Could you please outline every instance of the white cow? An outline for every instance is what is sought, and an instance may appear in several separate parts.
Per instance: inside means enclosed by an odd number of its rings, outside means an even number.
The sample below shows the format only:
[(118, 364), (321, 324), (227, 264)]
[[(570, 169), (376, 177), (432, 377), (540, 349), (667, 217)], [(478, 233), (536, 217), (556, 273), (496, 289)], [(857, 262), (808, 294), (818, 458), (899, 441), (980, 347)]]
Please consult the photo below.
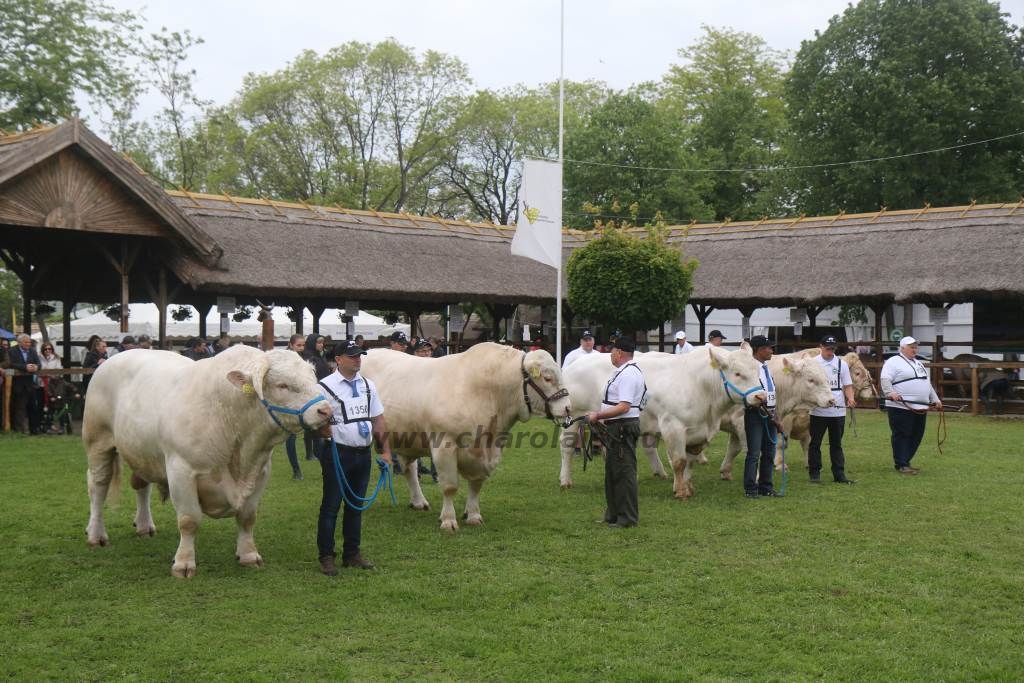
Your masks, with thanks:
[(569, 395), (563, 386), (561, 370), (549, 353), (541, 350), (524, 353), (513, 348), (492, 343), (480, 343), (463, 353), (436, 358), (423, 358), (389, 350), (372, 350), (362, 363), (362, 373), (374, 381), (384, 404), (393, 451), (399, 455), (411, 495), (410, 507), (429, 511), (429, 504), (423, 495), (413, 461), (425, 455), (433, 456), (444, 498), (440, 519), (442, 530), (458, 530), (454, 505), (460, 474), (470, 483), (464, 518), (469, 525), (482, 524), (478, 498), (481, 487), (500, 462), (503, 447), (509, 443), (508, 432), (516, 422), (526, 422), (533, 414), (563, 417), (570, 413)]
[(195, 538), (203, 513), (213, 517), (236, 517), (238, 528), (236, 556), (242, 566), (263, 566), (252, 536), (258, 504), (269, 477), (271, 450), (291, 433), (323, 427), (331, 417), (331, 409), (317, 390), (312, 368), (295, 353), (281, 350), (263, 352), (239, 344), (209, 359), (194, 361), (175, 353), (140, 349), (119, 353), (101, 366), (91, 380), (86, 401), (82, 434), (88, 460), (87, 478), (91, 509), (87, 532), (89, 545), (106, 545), (109, 541), (103, 518), (103, 503), (112, 487), (114, 496), (120, 491), (120, 459), (124, 459), (132, 470), (132, 485), (137, 495), (136, 534), (149, 537), (156, 533), (150, 510), (150, 484), (156, 484), (165, 498), (169, 494), (176, 511), (180, 538), (171, 573), (179, 579), (196, 575)]
[[(676, 497), (684, 499), (693, 495), (692, 465), (700, 460), (705, 446), (718, 431), (721, 418), (735, 405), (760, 406), (766, 398), (758, 379), (759, 366), (748, 349), (730, 351), (706, 345), (684, 355), (660, 354), (637, 354), (634, 360), (643, 372), (648, 391), (646, 409), (640, 414), (641, 439), (655, 473), (665, 476), (655, 445), (659, 435), (665, 439), (674, 474), (673, 490)], [(615, 372), (608, 354), (584, 357), (565, 370), (565, 380), (572, 399), (574, 414), (582, 414), (599, 408), (608, 381)], [(561, 487), (572, 487), (571, 470), (573, 442), (564, 436), (560, 440), (562, 450)]]
[[(806, 414), (810, 408), (834, 405), (827, 375), (818, 361), (805, 351), (795, 353), (774, 355), (768, 363), (776, 388), (777, 396), (776, 415), (783, 423), (786, 433), (790, 434), (788, 421), (798, 410)], [(723, 417), (720, 429), (730, 435), (726, 456), (720, 468), (721, 479), (732, 480), (732, 463), (736, 455), (745, 449), (746, 441), (743, 410), (733, 410)], [(776, 449), (781, 452), (781, 443)]]

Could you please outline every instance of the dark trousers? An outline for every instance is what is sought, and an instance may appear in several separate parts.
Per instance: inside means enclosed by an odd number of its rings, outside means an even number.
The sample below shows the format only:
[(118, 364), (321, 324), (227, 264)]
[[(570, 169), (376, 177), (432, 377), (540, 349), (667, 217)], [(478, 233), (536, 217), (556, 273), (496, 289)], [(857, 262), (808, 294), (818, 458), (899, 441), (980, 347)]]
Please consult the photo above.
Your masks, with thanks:
[(636, 447), (639, 434), (639, 424), (637, 420), (612, 422), (605, 424), (609, 437), (607, 446), (605, 466), (605, 484), (606, 506), (604, 520), (609, 523), (615, 523), (625, 526), (636, 526), (638, 522), (638, 493)]
[[(292, 468), (293, 474), (301, 474), (297, 452), (297, 435), (293, 434), (288, 437), (285, 443), (285, 447), (288, 460)], [(309, 431), (303, 431), (306, 459), (311, 460), (315, 458), (319, 449), (317, 443), (318, 439)]]
[(759, 492), (764, 493), (773, 489), (772, 481), (774, 464), (776, 429), (770, 417), (764, 418), (759, 409), (745, 409), (744, 414), (744, 422), (747, 444), (747, 450), (744, 468), (744, 490), (748, 493)]
[(811, 478), (819, 478), (822, 465), (822, 457), (821, 448), (824, 436), (827, 430), (829, 441), (829, 450), (832, 474), (836, 482), (845, 479), (845, 457), (842, 445), (842, 440), (845, 429), (845, 416), (830, 417), (810, 415), (810, 442), (808, 450), (808, 468)]
[(29, 382), (13, 382), (11, 400), (13, 428), (27, 434), (37, 432), (38, 424), (35, 386)]
[(910, 466), (911, 461), (916, 453), (923, 438), (926, 425), (927, 413), (918, 414), (910, 410), (890, 407), (886, 409), (891, 430), (891, 442), (893, 454), (894, 465), (897, 469)]
[[(317, 532), (318, 558), (335, 557), (335, 534), (338, 514), (343, 501), (342, 492), (338, 485), (330, 439), (322, 439), (319, 457), (323, 478), (323, 495), (319, 513)], [(336, 444), (342, 469), (350, 489), (361, 497), (365, 497), (371, 470), (371, 457), (370, 448), (353, 448)], [(342, 556), (343, 560), (351, 559), (359, 555), (361, 539), (361, 512), (345, 504), (342, 525), (343, 547)]]

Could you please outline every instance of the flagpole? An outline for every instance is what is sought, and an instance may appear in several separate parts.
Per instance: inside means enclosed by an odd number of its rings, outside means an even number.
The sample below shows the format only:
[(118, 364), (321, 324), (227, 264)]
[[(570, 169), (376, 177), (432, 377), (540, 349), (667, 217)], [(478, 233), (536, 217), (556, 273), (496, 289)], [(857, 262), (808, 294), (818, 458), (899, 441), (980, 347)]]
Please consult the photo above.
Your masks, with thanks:
[[(564, 182), (563, 149), (564, 124), (564, 63), (565, 59), (564, 38), (564, 29), (565, 25), (564, 12), (565, 0), (561, 0), (560, 7), (560, 63), (559, 86), (558, 129), (558, 160), (560, 171), (559, 201), (562, 201)], [(562, 266), (563, 256), (562, 241), (560, 235), (556, 276), (556, 362), (561, 364), (562, 360)], [(563, 226), (559, 225), (557, 229), (561, 231)]]

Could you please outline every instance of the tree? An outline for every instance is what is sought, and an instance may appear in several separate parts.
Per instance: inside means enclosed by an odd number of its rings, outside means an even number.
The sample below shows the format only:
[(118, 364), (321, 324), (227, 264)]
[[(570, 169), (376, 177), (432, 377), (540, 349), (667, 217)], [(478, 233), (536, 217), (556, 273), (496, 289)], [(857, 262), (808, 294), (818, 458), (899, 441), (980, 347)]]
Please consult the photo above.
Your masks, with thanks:
[(613, 204), (656, 207), (672, 221), (678, 222), (693, 218), (708, 218), (712, 214), (700, 197), (707, 180), (701, 176), (685, 175), (673, 170), (692, 165), (692, 156), (687, 152), (682, 130), (658, 107), (639, 92), (613, 94), (590, 114), (578, 130), (566, 133), (565, 224), (580, 228), (593, 228), (593, 213), (584, 209), (595, 206), (606, 209)]
[(573, 252), (566, 267), (568, 286), (568, 301), (575, 315), (615, 328), (626, 330), (648, 330), (681, 314), (692, 291), (692, 278), (697, 265), (696, 260), (684, 261), (679, 249), (667, 244), (660, 228), (651, 228), (645, 238), (632, 237), (624, 230), (609, 228), (598, 238)]
[[(786, 82), (792, 164), (801, 165), (826, 164), (907, 154), (989, 139), (1024, 130), (1024, 109), (1020, 105), (1020, 93), (1024, 91), (1024, 55), (1021, 38), (995, 5), (984, 0), (863, 0), (832, 19), (827, 29), (802, 45)], [(944, 205), (1018, 199), (1024, 139), (1018, 137), (931, 154), (867, 163), (839, 165), (804, 170), (795, 189), (799, 208), (810, 213), (912, 208), (928, 203)]]
[(0, 127), (9, 130), (27, 128), (38, 122), (55, 122), (76, 113), (75, 96), (81, 93), (101, 102), (116, 99), (135, 80), (129, 65), (139, 27), (137, 17), (130, 11), (116, 11), (99, 0), (0, 0)]
[(14, 272), (0, 267), (0, 326), (13, 332), (17, 332), (13, 326), (14, 315), (21, 316), (24, 309), (22, 294), (22, 282)]
[[(694, 150), (694, 163), (702, 168), (739, 169), (779, 165), (785, 122), (782, 94), (784, 61), (782, 54), (769, 48), (763, 39), (755, 35), (705, 26), (702, 38), (692, 46), (678, 51), (686, 63), (672, 66), (663, 81), (660, 104), (687, 134), (688, 142)], [(708, 173), (702, 195), (703, 202), (712, 208), (716, 219), (744, 220), (757, 218), (772, 211), (776, 191), (770, 174), (753, 172)]]

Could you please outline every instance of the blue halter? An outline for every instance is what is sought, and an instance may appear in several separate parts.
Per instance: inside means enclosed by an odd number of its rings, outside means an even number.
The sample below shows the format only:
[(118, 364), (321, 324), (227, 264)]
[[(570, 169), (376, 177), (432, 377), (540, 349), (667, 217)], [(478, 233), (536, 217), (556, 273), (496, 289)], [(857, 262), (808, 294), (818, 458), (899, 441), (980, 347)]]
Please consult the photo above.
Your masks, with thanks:
[(304, 412), (312, 405), (318, 402), (327, 400), (321, 395), (307, 401), (302, 407), (295, 409), (269, 404), (269, 402), (261, 398), (260, 401), (267, 410), (269, 415), (280, 428), (287, 432), (292, 432), (284, 426), (275, 414), (279, 413), (298, 416), (300, 426), (304, 429), (309, 429), (304, 421), (303, 416)]
[(726, 378), (723, 370), (719, 367), (719, 371), (727, 396), (732, 399), (731, 393), (735, 393), (739, 398), (739, 403), (746, 405), (746, 397), (753, 393), (764, 390), (760, 384), (753, 387), (745, 391), (743, 391)]

